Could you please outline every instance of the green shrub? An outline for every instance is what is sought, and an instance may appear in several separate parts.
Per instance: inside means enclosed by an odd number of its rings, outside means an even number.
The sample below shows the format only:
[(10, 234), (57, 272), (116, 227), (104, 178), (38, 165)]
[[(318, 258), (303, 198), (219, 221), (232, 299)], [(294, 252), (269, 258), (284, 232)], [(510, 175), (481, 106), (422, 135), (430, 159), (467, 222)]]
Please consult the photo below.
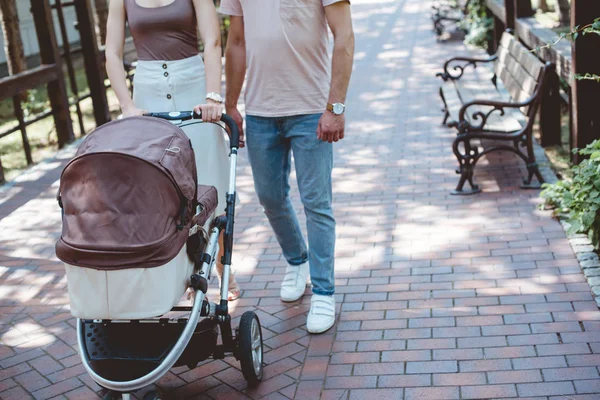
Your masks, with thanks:
[(572, 167), (572, 179), (568, 181), (560, 181), (554, 184), (545, 184), (542, 196), (548, 205), (555, 207), (556, 213), (566, 216), (570, 234), (581, 233), (587, 234), (596, 249), (600, 249), (600, 140), (596, 140), (584, 149), (579, 150), (579, 154), (589, 157), (576, 166)]
[(485, 4), (485, 0), (472, 0), (467, 7), (467, 13), (463, 19), (459, 23), (460, 28), (466, 31), (465, 43), (471, 45), (487, 49), (493, 30), (493, 18), (489, 15)]

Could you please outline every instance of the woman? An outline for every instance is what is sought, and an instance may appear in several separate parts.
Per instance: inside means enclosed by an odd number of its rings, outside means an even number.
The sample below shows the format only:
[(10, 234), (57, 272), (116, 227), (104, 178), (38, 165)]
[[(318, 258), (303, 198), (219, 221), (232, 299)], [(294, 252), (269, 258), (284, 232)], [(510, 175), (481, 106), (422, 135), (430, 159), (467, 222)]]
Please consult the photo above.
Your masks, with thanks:
[[(154, 112), (178, 111), (191, 109), (200, 110), (204, 121), (213, 123), (221, 119), (223, 98), (219, 95), (221, 86), (221, 56), (220, 27), (213, 0), (111, 0), (107, 26), (106, 51), (106, 66), (108, 75), (125, 117), (140, 115), (147, 111)], [(199, 183), (216, 187), (219, 195), (218, 210), (224, 210), (225, 206), (221, 200), (225, 198), (229, 182), (228, 148), (224, 135), (215, 133), (216, 126), (208, 124), (196, 124), (185, 129), (196, 151)], [(138, 62), (135, 75), (133, 100), (129, 95), (123, 63), (126, 21), (129, 26), (138, 55)], [(233, 274), (230, 274), (228, 298), (233, 301), (239, 297), (240, 289)], [(197, 29), (205, 46), (204, 54), (206, 69), (198, 50)], [(223, 265), (218, 261), (218, 273), (222, 275)], [(206, 104), (196, 105), (199, 99), (206, 98)], [(219, 261), (224, 248), (221, 237)]]

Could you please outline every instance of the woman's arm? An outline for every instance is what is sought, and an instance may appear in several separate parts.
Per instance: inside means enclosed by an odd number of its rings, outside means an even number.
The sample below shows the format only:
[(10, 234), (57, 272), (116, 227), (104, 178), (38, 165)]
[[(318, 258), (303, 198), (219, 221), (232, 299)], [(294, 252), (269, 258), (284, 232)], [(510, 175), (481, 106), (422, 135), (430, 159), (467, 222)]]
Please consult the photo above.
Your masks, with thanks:
[(106, 60), (106, 70), (113, 89), (119, 101), (122, 111), (125, 116), (139, 115), (143, 112), (136, 108), (131, 98), (126, 82), (126, 73), (123, 66), (123, 54), (125, 38), (125, 31), (126, 17), (124, 4), (124, 0), (111, 0), (109, 6), (109, 13), (107, 23), (107, 32), (105, 52)]
[[(221, 59), (222, 55), (221, 44), (220, 25), (216, 10), (214, 5), (213, 0), (193, 0), (195, 10), (201, 38), (204, 45), (204, 58), (206, 73), (206, 85), (207, 93), (221, 93), (222, 71), (222, 64)], [(211, 100), (200, 99), (204, 104), (197, 106), (202, 112), (203, 120), (208, 122), (212, 122), (220, 120), (223, 108), (221, 104)]]

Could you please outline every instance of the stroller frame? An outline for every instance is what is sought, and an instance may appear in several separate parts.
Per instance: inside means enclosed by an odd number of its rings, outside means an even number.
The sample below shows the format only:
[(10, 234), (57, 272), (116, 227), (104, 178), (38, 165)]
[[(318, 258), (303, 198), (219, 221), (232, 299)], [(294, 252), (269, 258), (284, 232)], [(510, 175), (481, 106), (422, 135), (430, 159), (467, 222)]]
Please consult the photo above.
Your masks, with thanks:
[[(194, 299), (192, 307), (173, 307), (171, 311), (182, 311), (189, 312), (189, 319), (170, 319), (165, 318), (124, 321), (108, 320), (77, 320), (78, 348), (84, 367), (93, 380), (101, 386), (122, 395), (122, 399), (129, 399), (132, 392), (153, 384), (170, 370), (182, 357), (191, 340), (202, 317), (210, 320), (219, 328), (223, 344), (216, 344), (210, 354), (215, 359), (222, 359), (227, 354), (232, 354), (236, 359), (240, 360), (243, 374), (250, 386), (256, 386), (262, 380), (263, 370), (263, 351), (261, 326), (257, 315), (251, 311), (244, 313), (240, 322), (240, 326), (233, 334), (228, 306), (228, 289), (232, 255), (236, 192), (236, 177), (237, 155), (239, 144), (239, 131), (236, 123), (231, 117), (223, 114), (221, 119), (230, 131), (230, 181), (226, 201), (226, 215), (217, 217), (213, 223), (208, 241), (201, 259), (202, 265), (190, 278), (190, 287)], [(125, 381), (107, 379), (94, 370), (85, 341), (93, 335), (91, 331), (95, 325), (105, 327), (111, 324), (128, 327), (120, 324), (139, 324), (140, 322), (165, 324), (171, 322), (186, 323), (177, 340), (157, 367), (145, 375), (138, 378)], [(224, 235), (223, 275), (221, 279), (220, 300), (218, 304), (209, 302), (206, 297), (211, 272), (216, 260), (219, 247), (218, 242), (220, 234)], [(201, 120), (201, 114), (195, 112), (185, 111), (183, 112), (157, 113), (143, 114), (147, 116), (160, 118), (171, 121)], [(193, 361), (188, 367), (193, 368), (206, 358)], [(196, 225), (189, 230), (191, 235), (201, 228)], [(203, 122), (195, 121), (181, 126)], [(147, 396), (143, 398), (160, 398)]]

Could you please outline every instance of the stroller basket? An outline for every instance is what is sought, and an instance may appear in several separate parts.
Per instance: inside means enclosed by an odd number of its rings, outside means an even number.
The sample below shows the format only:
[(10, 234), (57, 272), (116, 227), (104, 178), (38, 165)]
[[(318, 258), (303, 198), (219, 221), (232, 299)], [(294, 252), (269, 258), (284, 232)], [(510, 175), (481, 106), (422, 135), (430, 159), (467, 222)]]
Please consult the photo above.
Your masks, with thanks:
[[(188, 319), (168, 320), (158, 320), (114, 322), (110, 321), (83, 321), (83, 332), (86, 343), (85, 347), (90, 364), (95, 371), (107, 379), (118, 381), (132, 380), (149, 373), (157, 367), (171, 350), (185, 327)], [(210, 357), (217, 343), (218, 331), (215, 322), (208, 319), (202, 319), (197, 325), (188, 345), (173, 367), (186, 366), (193, 368), (200, 362)], [(148, 330), (152, 330), (152, 337), (147, 336)]]

